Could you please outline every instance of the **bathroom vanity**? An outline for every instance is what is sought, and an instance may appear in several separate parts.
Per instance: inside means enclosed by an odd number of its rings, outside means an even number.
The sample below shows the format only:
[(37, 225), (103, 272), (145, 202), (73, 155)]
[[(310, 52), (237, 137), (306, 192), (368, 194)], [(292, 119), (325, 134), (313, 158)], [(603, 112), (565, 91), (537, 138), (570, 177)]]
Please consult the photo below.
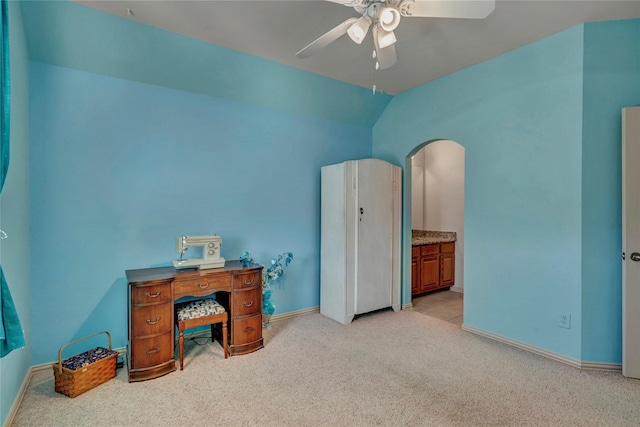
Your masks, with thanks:
[(456, 232), (445, 232), (418, 230), (412, 230), (412, 296), (444, 288), (449, 288), (455, 284), (455, 250)]

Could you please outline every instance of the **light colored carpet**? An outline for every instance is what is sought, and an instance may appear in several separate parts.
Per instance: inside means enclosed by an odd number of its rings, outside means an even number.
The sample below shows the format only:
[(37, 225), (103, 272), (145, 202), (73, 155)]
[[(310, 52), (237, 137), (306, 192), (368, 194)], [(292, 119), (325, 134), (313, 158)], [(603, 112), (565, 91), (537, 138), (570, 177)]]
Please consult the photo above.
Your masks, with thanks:
[(411, 311), (385, 311), (363, 316), (346, 327), (318, 314), (277, 321), (265, 333), (266, 347), (252, 354), (224, 359), (218, 343), (199, 346), (189, 342), (184, 370), (142, 383), (128, 383), (126, 369), (120, 369), (116, 378), (74, 399), (54, 392), (53, 374), (51, 370), (36, 372), (14, 420), (13, 426), (183, 426), (594, 426), (637, 426), (640, 422), (640, 381), (625, 378), (618, 372), (584, 371), (462, 331), (458, 326)]

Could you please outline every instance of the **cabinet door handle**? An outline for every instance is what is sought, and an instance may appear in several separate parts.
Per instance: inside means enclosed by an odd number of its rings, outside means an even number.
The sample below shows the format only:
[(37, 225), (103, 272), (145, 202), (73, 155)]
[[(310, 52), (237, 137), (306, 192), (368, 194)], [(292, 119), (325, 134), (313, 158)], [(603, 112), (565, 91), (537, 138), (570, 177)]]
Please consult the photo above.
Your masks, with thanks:
[(148, 291), (146, 294), (147, 297), (151, 298), (155, 298), (161, 295), (161, 292), (159, 291), (157, 292), (153, 295), (151, 295)]
[(252, 277), (250, 281), (247, 282), (246, 279), (243, 279), (243, 283), (246, 285), (251, 285), (254, 281), (254, 277)]
[(160, 348), (155, 348), (157, 349), (151, 349), (146, 351), (146, 354), (151, 354), (156, 353), (160, 351)]
[(255, 328), (251, 327), (248, 327), (243, 330), (244, 333), (251, 332), (255, 331)]
[(204, 284), (198, 283), (197, 285), (199, 288), (204, 289), (208, 288), (210, 286), (210, 282), (206, 282), (206, 284), (202, 285)]
[(246, 307), (250, 307), (253, 306), (254, 302), (254, 301), (253, 299), (250, 303), (246, 303), (246, 301), (243, 301), (243, 305)]
[(156, 320), (157, 321), (151, 321), (150, 319), (146, 319), (146, 322), (151, 325), (154, 325), (158, 323), (161, 319), (161, 318), (159, 315)]

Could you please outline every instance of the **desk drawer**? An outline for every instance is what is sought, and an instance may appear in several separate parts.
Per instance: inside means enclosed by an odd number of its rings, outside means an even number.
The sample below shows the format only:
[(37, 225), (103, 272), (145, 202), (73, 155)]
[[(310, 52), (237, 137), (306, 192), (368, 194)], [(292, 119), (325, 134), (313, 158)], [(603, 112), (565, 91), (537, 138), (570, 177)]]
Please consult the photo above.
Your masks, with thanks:
[(261, 274), (260, 270), (255, 270), (244, 273), (234, 274), (233, 278), (234, 282), (234, 289), (248, 288), (255, 287), (261, 287)]
[(262, 312), (261, 311), (261, 288), (254, 288), (252, 289), (235, 290), (233, 293), (233, 304), (232, 308), (234, 317), (240, 317)]
[(225, 275), (203, 276), (199, 278), (186, 280), (182, 279), (174, 281), (174, 299), (176, 300), (185, 296), (205, 296), (218, 291), (231, 291), (231, 279), (230, 275), (226, 274)]
[(132, 304), (137, 304), (158, 303), (171, 300), (171, 282), (148, 286), (132, 286), (132, 291), (131, 300)]
[(170, 330), (168, 333), (156, 337), (143, 339), (132, 339), (132, 353), (133, 357), (131, 361), (131, 367), (134, 369), (149, 367), (163, 363), (174, 358), (173, 335)]
[(251, 343), (262, 338), (262, 314), (258, 314), (247, 318), (234, 318), (232, 321), (232, 343), (239, 346), (247, 343)]
[(132, 338), (141, 337), (160, 334), (166, 331), (171, 331), (173, 327), (173, 321), (172, 304), (169, 300), (167, 303), (139, 306), (132, 306), (132, 319), (135, 319), (131, 326), (132, 330)]

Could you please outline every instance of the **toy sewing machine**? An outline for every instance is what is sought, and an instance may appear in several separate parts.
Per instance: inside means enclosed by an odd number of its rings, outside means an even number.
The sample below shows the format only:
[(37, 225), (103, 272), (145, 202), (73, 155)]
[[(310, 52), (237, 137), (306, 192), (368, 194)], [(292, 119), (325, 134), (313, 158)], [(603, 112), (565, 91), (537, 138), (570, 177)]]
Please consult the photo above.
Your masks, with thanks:
[[(222, 242), (221, 237), (216, 235), (203, 235), (199, 236), (181, 236), (176, 238), (176, 252), (180, 254), (180, 259), (172, 261), (175, 268), (188, 268), (197, 267), (201, 269), (207, 269), (224, 267), (225, 263), (225, 259), (220, 256), (220, 249)], [(182, 259), (184, 254), (191, 246), (197, 246), (202, 247), (202, 258), (198, 258)]]

